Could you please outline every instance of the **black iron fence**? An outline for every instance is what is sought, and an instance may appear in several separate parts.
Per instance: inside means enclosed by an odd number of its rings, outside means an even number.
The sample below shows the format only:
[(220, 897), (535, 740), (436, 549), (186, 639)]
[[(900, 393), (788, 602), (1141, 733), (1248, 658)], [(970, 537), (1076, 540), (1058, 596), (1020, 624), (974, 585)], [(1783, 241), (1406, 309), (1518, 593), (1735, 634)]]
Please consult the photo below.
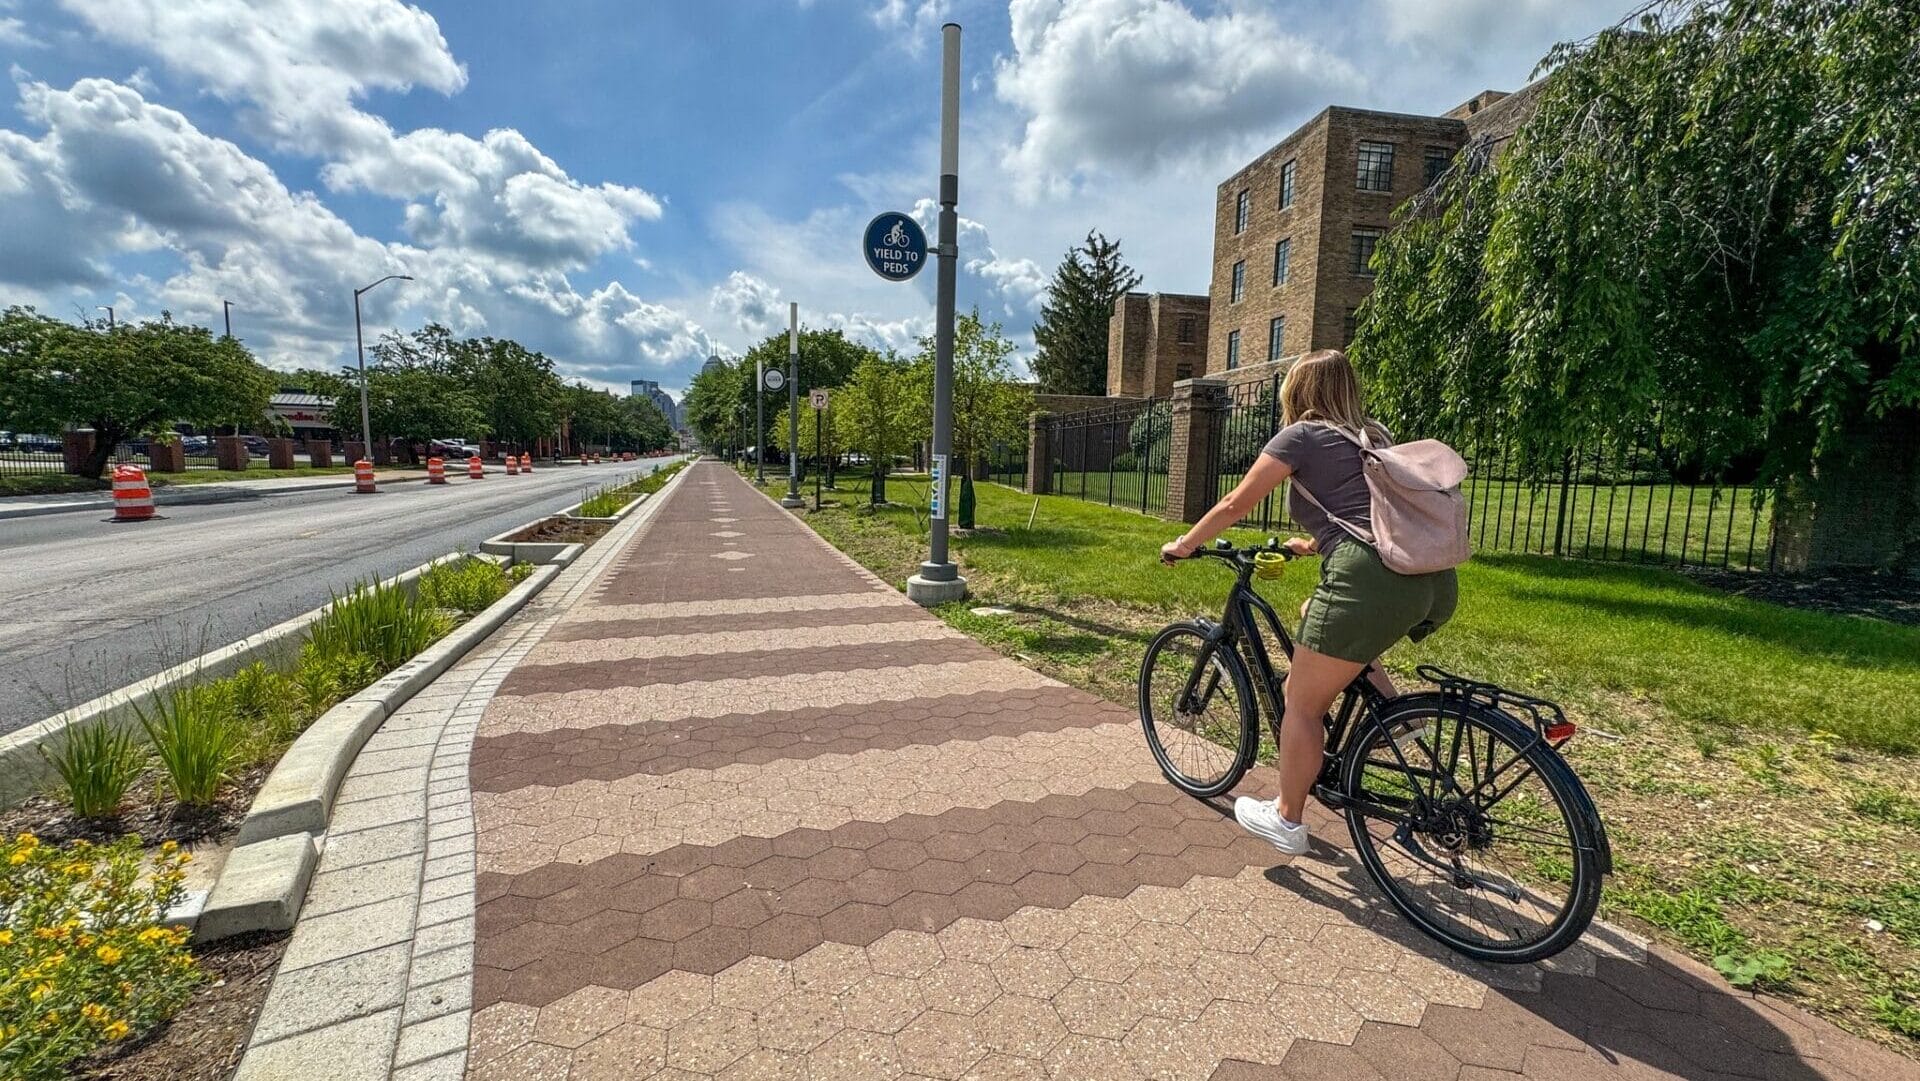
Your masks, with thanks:
[(1171, 437), (1171, 416), (1165, 399), (1138, 399), (1108, 407), (1047, 418), (1053, 493), (1153, 514), (1165, 512)]
[(988, 480), (1022, 490), (1027, 489), (1028, 444), (1024, 439), (1017, 443), (1011, 442), (995, 443), (988, 455)]

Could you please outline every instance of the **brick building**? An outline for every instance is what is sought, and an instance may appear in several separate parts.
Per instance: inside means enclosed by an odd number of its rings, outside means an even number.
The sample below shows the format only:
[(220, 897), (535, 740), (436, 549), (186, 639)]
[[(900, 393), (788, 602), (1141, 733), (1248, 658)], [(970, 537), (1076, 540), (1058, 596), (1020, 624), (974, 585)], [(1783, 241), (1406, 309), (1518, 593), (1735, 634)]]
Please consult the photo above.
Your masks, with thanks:
[(1118, 301), (1110, 324), (1107, 395), (1118, 397), (1150, 397), (1170, 395), (1174, 381), (1198, 375), (1206, 370), (1209, 312), (1209, 297), (1196, 295), (1128, 293)]
[[(1397, 206), (1429, 185), (1468, 141), (1485, 136), (1499, 149), (1525, 118), (1540, 82), (1517, 92), (1483, 91), (1442, 116), (1423, 116), (1331, 106), (1218, 186), (1209, 297), (1131, 294), (1118, 303), (1110, 326), (1109, 395), (1165, 395), (1177, 379), (1202, 375), (1237, 382), (1268, 378), (1279, 361), (1314, 349), (1344, 347), (1353, 336), (1355, 312), (1374, 284), (1369, 261)], [(1203, 328), (1204, 352), (1169, 347), (1165, 311)]]

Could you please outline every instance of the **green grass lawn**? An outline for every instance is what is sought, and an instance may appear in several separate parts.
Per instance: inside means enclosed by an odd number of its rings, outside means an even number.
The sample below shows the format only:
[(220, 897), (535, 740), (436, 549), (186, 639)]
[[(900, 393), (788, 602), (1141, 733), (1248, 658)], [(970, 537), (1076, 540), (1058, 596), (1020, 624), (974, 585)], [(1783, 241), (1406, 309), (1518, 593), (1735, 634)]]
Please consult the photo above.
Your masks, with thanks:
[(59, 472), (31, 472), (33, 473), (0, 474), (0, 497), (63, 494), (101, 490), (107, 487), (106, 481), (88, 479)]
[[(1609, 884), (1605, 914), (1641, 924), (1708, 961), (1764, 973), (1760, 981), (1858, 1029), (1920, 1054), (1920, 789), (1912, 756), (1920, 750), (1920, 628), (1791, 609), (1724, 594), (1659, 568), (1486, 554), (1461, 569), (1461, 608), (1452, 624), (1420, 646), (1402, 644), (1387, 659), (1398, 678), (1425, 662), (1558, 699), (1585, 729), (1568, 755), (1592, 789), (1614, 836), (1620, 871)], [(1062, 680), (1129, 704), (1146, 637), (1169, 619), (1219, 610), (1229, 581), (1217, 563), (1159, 566), (1156, 551), (1179, 525), (1059, 495), (1036, 499), (998, 484), (979, 484), (978, 529), (952, 541), (975, 598), (939, 611), (955, 627)], [(902, 583), (925, 555), (925, 479), (894, 476), (888, 494), (911, 505), (864, 511), (865, 483), (847, 478), (807, 522), (878, 575)], [(1314, 583), (1318, 564), (1306, 560), (1261, 589), (1284, 615), (1294, 613)], [(970, 609), (983, 603), (1011, 608), (1012, 616), (975, 616)], [(1264, 535), (1240, 530), (1242, 543)]]
[[(156, 487), (178, 486), (253, 480), (350, 475), (354, 468), (349, 464), (324, 467), (303, 466), (292, 469), (251, 468), (244, 470), (193, 469), (182, 473), (148, 473), (149, 482)], [(378, 472), (387, 472), (397, 469), (414, 469), (406, 466), (379, 467)]]

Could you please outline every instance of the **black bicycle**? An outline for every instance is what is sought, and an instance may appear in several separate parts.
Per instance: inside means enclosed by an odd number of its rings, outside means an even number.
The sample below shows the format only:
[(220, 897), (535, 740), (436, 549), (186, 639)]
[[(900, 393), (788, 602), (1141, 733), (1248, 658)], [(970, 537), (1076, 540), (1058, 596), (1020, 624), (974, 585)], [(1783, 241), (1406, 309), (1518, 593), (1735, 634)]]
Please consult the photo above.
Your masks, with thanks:
[[(1577, 940), (1592, 920), (1612, 857), (1596, 807), (1559, 750), (1576, 730), (1556, 704), (1423, 665), (1418, 674), (1435, 686), (1388, 698), (1362, 675), (1346, 688), (1327, 724), (1325, 761), (1312, 795), (1346, 818), (1360, 861), (1397, 909), (1425, 933), (1466, 956), (1486, 962), (1521, 963), (1549, 958)], [(1260, 714), (1265, 711), (1278, 745), (1286, 676), (1275, 667), (1292, 657), (1293, 644), (1272, 606), (1253, 589), (1253, 577), (1277, 577), (1289, 555), (1274, 538), (1261, 548), (1235, 548), (1224, 540), (1193, 554), (1221, 560), (1237, 572), (1222, 618), (1173, 623), (1153, 638), (1142, 663), (1139, 704), (1146, 741), (1168, 780), (1192, 796), (1211, 799), (1233, 788), (1257, 759)]]

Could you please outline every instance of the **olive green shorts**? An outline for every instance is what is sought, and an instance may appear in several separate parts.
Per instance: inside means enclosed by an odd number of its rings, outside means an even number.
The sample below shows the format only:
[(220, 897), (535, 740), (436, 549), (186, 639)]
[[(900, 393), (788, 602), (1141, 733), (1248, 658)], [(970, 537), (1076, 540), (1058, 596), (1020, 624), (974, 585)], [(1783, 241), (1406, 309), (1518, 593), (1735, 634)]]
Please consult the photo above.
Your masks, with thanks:
[(1456, 573), (1451, 569), (1420, 575), (1400, 575), (1386, 568), (1370, 545), (1348, 537), (1322, 559), (1321, 578), (1310, 599), (1298, 637), (1300, 642), (1316, 652), (1345, 660), (1364, 663), (1373, 660), (1405, 636), (1417, 643), (1452, 618), (1457, 600)]

